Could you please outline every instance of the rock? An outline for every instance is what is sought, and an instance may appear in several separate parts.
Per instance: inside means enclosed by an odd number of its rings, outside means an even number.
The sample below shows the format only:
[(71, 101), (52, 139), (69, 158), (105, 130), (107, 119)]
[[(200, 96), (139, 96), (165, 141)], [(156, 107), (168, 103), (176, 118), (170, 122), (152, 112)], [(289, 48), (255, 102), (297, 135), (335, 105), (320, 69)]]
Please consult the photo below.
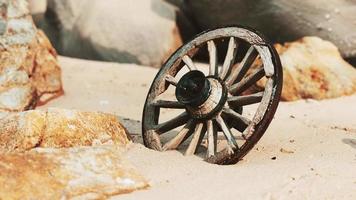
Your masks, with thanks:
[(30, 12), (32, 15), (37, 14), (41, 14), (45, 13), (47, 5), (47, 0), (29, 0), (29, 8)]
[(283, 46), (275, 45), (280, 55), (284, 73), (284, 82), (282, 94), (282, 99), (287, 100), (306, 99), (310, 98), (315, 99), (333, 98), (352, 94), (356, 92), (356, 70), (342, 58), (336, 46), (329, 42), (316, 37), (305, 37), (295, 42), (287, 43)]
[[(356, 70), (342, 58), (336, 46), (329, 42), (316, 37), (304, 37), (299, 40), (289, 43), (285, 43), (284, 45), (276, 44), (275, 46), (279, 54), (283, 68), (283, 74), (284, 78), (283, 83), (283, 87), (281, 99), (287, 101), (291, 101), (301, 99), (319, 99), (333, 98), (352, 94), (356, 92)], [(264, 83), (263, 79), (257, 84), (261, 87)]]
[(49, 0), (46, 15), (46, 20), (42, 25), (58, 50), (61, 55), (97, 60), (113, 61), (127, 63), (137, 63), (152, 66), (160, 66), (170, 54), (176, 50), (182, 44), (180, 35), (176, 24), (177, 10), (174, 6), (161, 0), (138, 0), (126, 1), (108, 0), (104, 1), (98, 0), (87, 1), (83, 0)]
[(356, 5), (354, 1), (344, 0), (331, 0), (326, 2), (322, 0), (306, 0), (302, 1), (296, 0), (272, 0), (268, 1), (258, 0), (253, 1), (241, 0), (202, 0), (198, 1), (194, 0), (185, 0), (186, 6), (201, 30), (214, 27), (234, 24), (238, 24), (251, 27), (265, 34), (273, 42), (282, 42), (293, 41), (305, 36), (318, 36), (335, 44), (340, 50), (343, 57), (348, 58), (356, 58)]
[(57, 61), (57, 55), (44, 33), (36, 28), (29, 13), (27, 1), (15, 0), (6, 0), (0, 2), (1, 7), (5, 9), (0, 10), (0, 77), (0, 112), (14, 112), (26, 110), (34, 107), (39, 103), (44, 103), (48, 100), (62, 93), (61, 75), (61, 71)]
[(47, 148), (40, 148), (24, 153), (18, 153), (0, 154), (0, 185), (0, 199), (106, 199), (114, 195), (131, 192), (135, 190), (147, 188), (149, 186), (147, 181), (133, 168), (127, 162), (123, 157), (123, 152), (121, 148), (117, 146), (101, 146), (99, 147), (82, 147), (57, 149)]
[(129, 143), (129, 137), (127, 131), (120, 123), (115, 115), (107, 114), (96, 112), (81, 112), (73, 110), (51, 108), (46, 111), (36, 110), (8, 114), (0, 119), (0, 153), (17, 152), (23, 152), (38, 147), (50, 147), (59, 148), (63, 147), (86, 146), (106, 144), (112, 144), (123, 145)]

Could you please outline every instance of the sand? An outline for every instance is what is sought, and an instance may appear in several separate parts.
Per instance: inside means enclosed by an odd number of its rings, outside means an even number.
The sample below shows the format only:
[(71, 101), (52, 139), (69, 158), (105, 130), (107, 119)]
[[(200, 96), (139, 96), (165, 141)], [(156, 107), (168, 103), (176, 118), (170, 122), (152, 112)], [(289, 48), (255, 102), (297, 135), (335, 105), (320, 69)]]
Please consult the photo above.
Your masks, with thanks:
[(356, 95), (323, 101), (305, 100), (294, 102), (282, 102), (269, 128), (258, 144), (242, 161), (235, 165), (225, 166), (212, 165), (204, 162), (197, 156), (185, 157), (178, 151), (162, 152), (153, 151), (144, 147), (140, 135), (140, 123), (143, 106), (148, 89), (158, 69), (128, 64), (120, 64), (99, 62), (60, 57), (60, 63), (62, 67), (65, 95), (50, 102), (38, 109), (50, 107), (71, 108), (89, 111), (101, 111), (119, 115), (126, 126), (134, 137), (135, 143), (130, 146), (126, 156), (150, 181), (151, 188), (115, 197), (111, 199), (166, 199), (172, 200), (193, 199), (339, 199), (356, 199)]

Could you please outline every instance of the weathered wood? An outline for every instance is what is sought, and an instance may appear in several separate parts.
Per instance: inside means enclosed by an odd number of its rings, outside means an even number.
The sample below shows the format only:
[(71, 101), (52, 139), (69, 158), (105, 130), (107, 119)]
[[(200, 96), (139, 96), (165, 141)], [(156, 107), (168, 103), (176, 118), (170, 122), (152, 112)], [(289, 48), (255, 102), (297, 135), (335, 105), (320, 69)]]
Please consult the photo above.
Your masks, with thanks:
[(197, 70), (197, 69), (191, 58), (187, 55), (184, 55), (182, 58), (183, 61), (187, 66), (190, 70)]
[(219, 76), (221, 79), (225, 79), (234, 62), (237, 50), (237, 45), (236, 40), (234, 37), (230, 37), (230, 38), (227, 51), (223, 65)]
[(168, 74), (165, 76), (165, 80), (171, 84), (175, 86), (177, 85), (178, 81), (176, 78)]
[(160, 100), (153, 100), (155, 101), (151, 102), (151, 105), (156, 106), (162, 108), (181, 109), (184, 109), (185, 107), (185, 106), (177, 101)]
[(184, 124), (188, 121), (189, 117), (189, 114), (187, 112), (183, 112), (183, 113), (174, 118), (163, 123), (159, 124), (154, 127), (154, 130), (160, 134), (164, 133), (180, 126)]
[(209, 64), (210, 62), (209, 69), (209, 75), (217, 75), (218, 71), (218, 64), (217, 55), (216, 46), (213, 40), (211, 40), (207, 42), (208, 49), (209, 55)]
[(159, 135), (155, 130), (149, 130), (144, 133), (146, 134), (144, 142), (150, 144), (150, 148), (158, 151), (162, 151), (162, 146)]
[(183, 140), (187, 135), (190, 130), (194, 128), (195, 124), (194, 120), (190, 119), (187, 123), (179, 132), (176, 136), (164, 145), (162, 149), (165, 151), (168, 150), (172, 150), (177, 148), (183, 141)]
[(256, 45), (256, 48), (260, 55), (262, 62), (263, 60), (263, 65), (265, 73), (267, 77), (271, 77), (273, 76), (275, 72), (274, 71), (274, 67), (275, 67), (272, 61), (271, 56), (272, 56), (270, 51), (268, 47), (266, 46), (260, 46)]
[(265, 89), (263, 97), (261, 101), (261, 103), (257, 109), (256, 113), (252, 120), (254, 124), (258, 124), (262, 119), (265, 113), (266, 113), (269, 106), (269, 104), (273, 94), (273, 87), (274, 81), (272, 78), (268, 78), (265, 87)]
[(185, 153), (186, 156), (193, 155), (195, 153), (198, 143), (200, 136), (202, 133), (203, 123), (198, 123), (195, 128), (195, 131), (192, 139)]
[(228, 142), (229, 146), (233, 149), (237, 149), (238, 147), (238, 145), (235, 139), (230, 130), (227, 126), (222, 117), (220, 116), (221, 115), (217, 116), (216, 120), (223, 132), (223, 133), (225, 136)]
[(240, 82), (250, 68), (253, 63), (258, 55), (258, 53), (254, 47), (255, 46), (251, 46), (246, 53), (246, 54), (243, 59), (239, 64), (239, 65), (236, 70), (233, 70), (230, 75), (226, 81), (226, 85), (230, 86), (231, 85), (235, 82)]
[(238, 113), (233, 110), (229, 108), (224, 107), (222, 112), (232, 117), (236, 120), (238, 120), (242, 122), (247, 125), (249, 125), (251, 122), (252, 121)]
[(208, 146), (207, 157), (210, 157), (215, 155), (217, 143), (217, 135), (216, 128), (214, 131), (213, 122), (212, 120), (209, 120), (205, 123), (207, 124), (207, 128), (208, 138), (207, 136), (208, 142)]
[(217, 164), (229, 164), (234, 163), (231, 160), (234, 154), (234, 151), (229, 147), (228, 147), (219, 152), (214, 156), (209, 157), (204, 160), (207, 162)]
[(208, 80), (210, 84), (210, 94), (208, 98), (208, 99), (205, 100), (205, 102), (198, 106), (187, 106), (187, 110), (191, 113), (190, 114), (196, 117), (202, 118), (205, 116), (209, 115), (218, 105), (222, 98), (223, 94), (223, 88), (219, 81), (217, 79), (209, 78)]
[(230, 87), (229, 92), (234, 95), (237, 95), (241, 93), (250, 87), (259, 80), (265, 75), (264, 68), (260, 67), (262, 68), (260, 68), (256, 70), (251, 74), (239, 82), (234, 84)]
[(232, 102), (234, 106), (242, 106), (249, 105), (257, 103), (259, 103), (262, 99), (264, 92), (258, 92), (260, 93), (249, 94), (251, 95), (239, 96), (232, 96), (228, 98), (228, 102)]
[[(217, 59), (215, 59), (217, 47), (214, 42), (223, 39), (238, 38), (238, 41), (242, 40), (255, 48), (249, 49), (239, 66), (229, 67), (224, 78), (227, 81), (231, 79), (231, 85), (226, 85), (231, 93), (231, 86), (237, 90), (232, 95), (239, 95), (243, 91), (252, 85), (264, 76), (271, 77), (278, 82), (273, 82), (269, 95), (265, 94), (262, 98), (261, 103), (265, 106), (259, 107), (258, 116), (252, 120), (245, 118), (235, 111), (229, 108), (221, 111), (220, 120), (221, 124), (213, 121), (213, 139), (211, 139), (211, 130), (208, 120), (215, 120), (216, 116), (205, 115), (208, 118), (202, 118), (199, 122), (203, 124), (198, 135), (196, 126), (178, 132), (176, 138), (175, 137), (165, 145), (165, 149), (172, 149), (186, 140), (192, 138), (195, 142), (189, 144), (189, 155), (193, 154), (203, 138), (208, 138), (207, 161), (219, 164), (230, 164), (235, 163), (247, 153), (259, 139), (263, 134), (275, 112), (280, 94), (281, 86), (278, 81), (282, 81), (282, 69), (278, 61), (277, 54), (271, 50), (271, 46), (264, 41), (261, 37), (253, 32), (243, 28), (235, 27), (228, 27), (209, 31), (199, 35), (176, 51), (167, 61), (161, 69), (155, 79), (150, 89), (145, 106), (143, 120), (143, 136), (145, 144), (149, 147), (160, 150), (158, 146), (162, 147), (159, 141), (160, 134), (168, 129), (174, 128), (182, 125), (194, 116), (191, 109), (186, 108), (189, 113), (188, 119), (177, 125), (176, 121), (182, 122), (182, 119), (174, 120), (170, 120), (159, 125), (155, 125), (159, 120), (160, 108), (158, 105), (165, 107), (173, 102), (158, 102), (158, 100), (164, 100), (164, 98), (156, 98), (166, 91), (168, 87), (167, 79), (172, 81), (171, 77), (166, 77), (167, 73), (174, 78), (186, 66), (191, 70), (197, 69), (191, 58), (195, 56), (200, 47), (207, 45), (211, 61), (209, 69), (209, 74), (217, 76), (220, 74), (217, 69), (218, 63)], [(218, 140), (217, 129), (220, 125), (221, 130), (225, 130), (221, 136), (227, 139), (228, 144), (226, 148), (221, 151), (212, 153), (212, 145), (209, 141), (214, 141), (214, 149)], [(257, 97), (254, 93), (253, 97), (248, 96), (232, 98), (227, 106), (231, 106), (235, 108), (235, 101), (243, 101), (239, 104), (255, 103)], [(255, 71), (250, 74), (249, 67), (249, 63), (253, 63), (257, 56), (261, 57), (262, 64), (261, 69)], [(237, 146), (237, 139), (244, 139), (237, 134), (235, 135), (230, 131), (230, 127), (236, 129), (241, 133), (243, 132), (251, 137), (241, 141), (241, 147)], [(177, 104), (173, 103), (174, 107), (179, 107)], [(158, 127), (157, 131), (151, 128)], [(241, 79), (239, 82), (234, 77)], [(204, 136), (206, 131), (208, 136)], [(234, 84), (234, 83), (241, 83), (239, 85)], [(256, 124), (257, 120), (261, 122)], [(223, 69), (219, 72), (223, 73)], [(173, 143), (172, 147), (169, 143)], [(194, 147), (194, 151), (190, 150)], [(229, 124), (226, 123), (229, 119)]]

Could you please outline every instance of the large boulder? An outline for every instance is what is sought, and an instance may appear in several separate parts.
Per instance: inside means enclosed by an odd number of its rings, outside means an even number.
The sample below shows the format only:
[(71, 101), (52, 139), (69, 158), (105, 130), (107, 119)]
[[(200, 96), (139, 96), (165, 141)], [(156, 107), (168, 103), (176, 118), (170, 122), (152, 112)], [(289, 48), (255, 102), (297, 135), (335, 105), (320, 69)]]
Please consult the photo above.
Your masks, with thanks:
[(148, 187), (148, 183), (124, 158), (124, 154), (123, 149), (116, 146), (98, 146), (96, 147), (82, 147), (57, 149), (47, 148), (40, 148), (24, 153), (18, 153), (0, 154), (0, 199), (23, 199), (27, 200), (34, 199), (107, 199), (114, 195), (131, 192), (138, 189), (142, 189)]
[(343, 57), (350, 58), (356, 58), (356, 5), (354, 1), (346, 0), (331, 0), (327, 1), (321, 0), (267, 0), (213, 0), (186, 0), (185, 4), (191, 14), (201, 30), (214, 27), (235, 24), (240, 24), (254, 28), (263, 33), (274, 42), (280, 42), (293, 41), (305, 36), (317, 36), (330, 41), (336, 45), (340, 50)]
[(27, 1), (21, 0), (5, 0), (0, 2), (1, 9), (0, 10), (0, 101), (0, 112), (13, 112), (26, 110), (35, 107), (36, 104), (43, 103), (52, 98), (62, 93), (61, 72), (60, 68), (57, 62), (57, 55), (44, 33), (36, 28), (29, 13)]
[(29, 5), (30, 13), (33, 15), (41, 14), (45, 13), (47, 5), (47, 0), (27, 0), (29, 1)]
[(89, 1), (85, 0), (49, 0), (45, 20), (41, 25), (51, 39), (59, 53), (67, 56), (98, 60), (112, 61), (128, 63), (137, 63), (152, 66), (160, 66), (165, 59), (181, 45), (182, 41), (176, 22), (178, 9), (176, 7), (162, 0), (134, 0), (128, 1), (106, 0), (93, 0)]
[(17, 113), (11, 113), (0, 118), (0, 153), (19, 152), (26, 151), (38, 147), (49, 147), (58, 148), (80, 146), (87, 146), (107, 144), (125, 145), (129, 143), (129, 136), (125, 128), (120, 123), (115, 115), (107, 114), (96, 112), (81, 112), (73, 110), (51, 108), (45, 111), (39, 110), (28, 111)]
[[(301, 99), (323, 99), (339, 97), (341, 96), (354, 94), (356, 91), (356, 69), (354, 68), (341, 57), (340, 53), (335, 45), (328, 41), (323, 40), (317, 37), (304, 37), (296, 41), (283, 44), (276, 44), (275, 46), (280, 57), (283, 68), (283, 73), (284, 79), (283, 81), (282, 100), (287, 101), (291, 101)], [(261, 88), (265, 84), (265, 80), (263, 79), (256, 84)]]

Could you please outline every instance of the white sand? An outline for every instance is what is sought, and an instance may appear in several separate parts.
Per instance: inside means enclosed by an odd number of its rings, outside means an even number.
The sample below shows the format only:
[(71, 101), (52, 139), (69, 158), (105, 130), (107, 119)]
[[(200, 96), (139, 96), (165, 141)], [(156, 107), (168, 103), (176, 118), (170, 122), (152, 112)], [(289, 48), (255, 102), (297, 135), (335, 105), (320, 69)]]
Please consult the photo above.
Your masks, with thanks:
[[(206, 163), (196, 156), (186, 157), (175, 151), (162, 153), (149, 150), (140, 144), (132, 144), (127, 155), (130, 160), (151, 182), (151, 188), (149, 189), (115, 197), (112, 199), (167, 199), (171, 200), (196, 199), (339, 199), (356, 199), (356, 95), (323, 101), (302, 101), (286, 103), (281, 103), (273, 121), (264, 136), (252, 151), (239, 164), (228, 166), (219, 166)], [(65, 95), (42, 107), (52, 107), (73, 108), (83, 110), (110, 112), (131, 120), (122, 120), (134, 136), (136, 141), (141, 142), (140, 133), (140, 122), (143, 106), (148, 89), (157, 71), (156, 69), (134, 65), (97, 62), (59, 57), (62, 66)]]

